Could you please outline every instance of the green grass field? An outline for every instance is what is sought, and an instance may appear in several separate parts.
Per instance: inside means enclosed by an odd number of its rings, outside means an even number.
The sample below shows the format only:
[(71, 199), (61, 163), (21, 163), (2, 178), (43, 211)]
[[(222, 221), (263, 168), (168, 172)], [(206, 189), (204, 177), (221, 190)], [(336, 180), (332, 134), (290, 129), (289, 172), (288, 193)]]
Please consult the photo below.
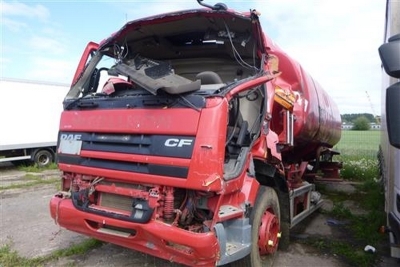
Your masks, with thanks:
[[(364, 244), (372, 244), (376, 247), (381, 247), (386, 241), (387, 236), (380, 234), (377, 230), (381, 225), (385, 225), (386, 217), (384, 206), (385, 206), (385, 200), (384, 187), (380, 179), (378, 159), (378, 154), (382, 131), (377, 130), (361, 131), (349, 131), (342, 131), (342, 137), (340, 142), (333, 148), (341, 153), (340, 157), (335, 155), (334, 160), (343, 162), (343, 167), (340, 171), (340, 177), (347, 181), (357, 181), (355, 187), (357, 191), (353, 194), (344, 193), (341, 195), (336, 192), (330, 196), (334, 204), (331, 216), (337, 219), (348, 222), (345, 229), (349, 230), (348, 235), (352, 241), (350, 245), (348, 242), (328, 242), (331, 244), (330, 253), (345, 258), (348, 263), (352, 266), (368, 267), (377, 265), (380, 256), (379, 252), (374, 254), (368, 253), (363, 253)], [(345, 207), (344, 202), (350, 199), (369, 212), (361, 215), (355, 214), (349, 209)]]
[(377, 159), (376, 158), (379, 147), (381, 131), (372, 130), (366, 131), (354, 131), (349, 130), (345, 131), (342, 131), (342, 136), (340, 142), (333, 148), (340, 152), (343, 157), (347, 158), (348, 157)]
[(378, 162), (377, 155), (379, 148), (381, 131), (370, 130), (368, 131), (342, 131), (342, 137), (339, 143), (333, 149), (340, 152), (340, 156), (336, 156), (334, 160), (343, 162), (343, 168), (341, 171), (341, 177), (345, 179), (361, 181), (370, 180), (378, 178)]

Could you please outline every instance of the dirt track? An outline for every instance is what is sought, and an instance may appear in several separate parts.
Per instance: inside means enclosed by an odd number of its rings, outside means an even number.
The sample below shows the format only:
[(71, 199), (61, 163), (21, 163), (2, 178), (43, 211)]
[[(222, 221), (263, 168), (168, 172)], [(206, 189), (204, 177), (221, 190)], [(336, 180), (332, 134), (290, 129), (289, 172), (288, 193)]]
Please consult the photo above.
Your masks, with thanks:
[[(57, 190), (55, 185), (42, 185), (22, 189), (6, 190), (0, 191), (0, 227), (1, 231), (0, 240), (0, 246), (7, 244), (22, 256), (30, 258), (49, 254), (56, 250), (66, 248), (73, 244), (77, 244), (88, 238), (58, 227), (50, 217), (48, 205), (50, 198)], [(347, 266), (334, 255), (325, 255), (314, 249), (298, 242), (296, 240), (307, 238), (311, 236), (331, 236), (334, 229), (327, 224), (327, 219), (322, 213), (317, 213), (295, 228), (289, 251), (278, 253), (274, 266), (319, 266), (334, 267)], [(50, 262), (47, 266), (149, 266), (158, 267), (165, 266), (170, 267), (179, 265), (137, 252), (133, 251), (110, 244), (105, 244), (99, 248), (94, 249), (82, 256), (73, 256), (61, 259), (55, 262)], [(0, 186), (12, 181), (17, 182), (25, 174), (11, 170), (0, 171)], [(48, 172), (47, 177), (57, 177), (56, 173)], [(329, 208), (331, 204), (327, 200), (325, 208)], [(381, 267), (390, 265), (382, 264)]]

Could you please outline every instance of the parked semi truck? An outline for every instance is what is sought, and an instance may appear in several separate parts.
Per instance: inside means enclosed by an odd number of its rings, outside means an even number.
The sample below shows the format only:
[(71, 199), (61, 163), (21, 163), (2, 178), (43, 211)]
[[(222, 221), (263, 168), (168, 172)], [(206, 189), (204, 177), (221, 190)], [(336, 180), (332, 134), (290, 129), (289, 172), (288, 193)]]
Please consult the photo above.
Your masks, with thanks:
[(64, 103), (57, 145), (58, 165), (61, 172), (61, 191), (56, 193), (50, 201), (50, 214), (57, 224), (70, 230), (171, 261), (190, 266), (215, 266), (230, 263), (234, 266), (270, 266), (278, 247), (284, 249), (288, 246), (290, 229), (320, 207), (323, 202), (314, 182), (325, 172), (337, 173), (340, 164), (334, 161), (332, 148), (341, 138), (341, 118), (336, 105), (325, 91), (300, 65), (277, 46), (262, 30), (257, 10), (240, 13), (227, 8), (225, 4), (208, 5), (199, 0), (200, 9), (179, 11), (133, 20), (99, 44), (90, 41), (83, 53)]
[(41, 167), (48, 165), (55, 160), (55, 156), (60, 119), (60, 114), (63, 109), (63, 101), (70, 87), (69, 85), (65, 84), (13, 79), (0, 78), (0, 107), (1, 119), (0, 142), (0, 162), (11, 162), (16, 165), (27, 164), (36, 164)]
[(385, 189), (385, 209), (387, 216), (387, 223), (386, 227), (390, 240), (390, 253), (392, 257), (400, 258), (400, 79), (400, 2), (387, 0), (386, 5), (384, 43), (380, 46), (378, 51), (382, 61), (383, 84), (382, 89), (382, 110), (381, 121), (382, 127), (379, 157), (382, 178)]

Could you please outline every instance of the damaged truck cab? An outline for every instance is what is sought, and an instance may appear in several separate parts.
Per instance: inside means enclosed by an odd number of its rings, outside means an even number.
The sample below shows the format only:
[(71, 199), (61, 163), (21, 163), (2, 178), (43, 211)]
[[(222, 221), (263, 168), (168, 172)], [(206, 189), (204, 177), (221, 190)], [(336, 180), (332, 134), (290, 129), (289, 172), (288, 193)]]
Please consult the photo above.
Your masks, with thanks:
[(59, 169), (62, 173), (62, 190), (52, 197), (50, 204), (51, 217), (61, 226), (76, 232), (185, 265), (214, 266), (230, 263), (239, 266), (258, 266), (270, 264), (278, 247), (288, 246), (289, 229), (321, 206), (322, 200), (313, 183), (326, 165), (337, 170), (341, 165), (331, 161), (333, 153), (330, 149), (340, 140), (340, 115), (335, 104), (320, 86), (301, 67), (270, 40), (262, 31), (257, 12), (238, 13), (218, 3), (216, 6), (157, 15), (129, 22), (117, 32), (99, 44), (89, 43), (83, 54), (64, 104), (64, 110), (61, 116), (57, 152)]

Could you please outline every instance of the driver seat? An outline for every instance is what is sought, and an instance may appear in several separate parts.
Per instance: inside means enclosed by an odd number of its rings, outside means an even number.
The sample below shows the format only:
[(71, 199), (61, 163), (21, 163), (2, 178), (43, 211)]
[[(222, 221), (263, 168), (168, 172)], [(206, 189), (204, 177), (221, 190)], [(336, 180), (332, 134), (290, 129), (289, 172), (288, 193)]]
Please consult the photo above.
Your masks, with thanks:
[(223, 82), (219, 75), (216, 73), (212, 71), (204, 71), (202, 72), (201, 72), (196, 75), (196, 79), (198, 79), (200, 80), (202, 85), (207, 84), (222, 84)]

